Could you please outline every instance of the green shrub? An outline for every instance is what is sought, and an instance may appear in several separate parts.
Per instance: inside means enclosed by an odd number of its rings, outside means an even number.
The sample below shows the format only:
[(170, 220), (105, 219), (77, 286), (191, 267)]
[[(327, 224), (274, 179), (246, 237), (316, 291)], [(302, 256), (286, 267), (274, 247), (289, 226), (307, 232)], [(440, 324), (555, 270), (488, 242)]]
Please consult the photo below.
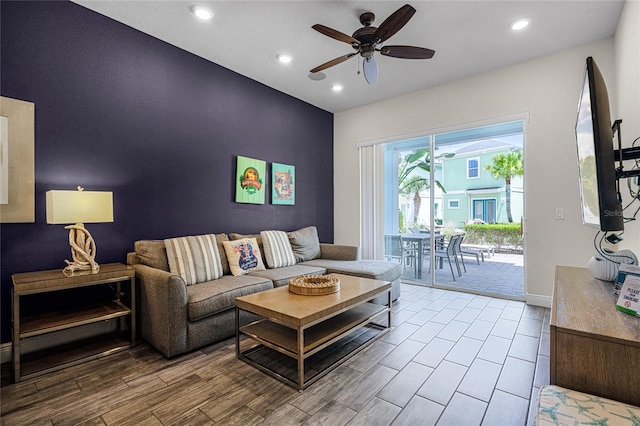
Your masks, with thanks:
[(490, 245), (496, 248), (496, 250), (512, 250), (521, 252), (523, 248), (523, 237), (520, 223), (506, 223), (504, 224), (465, 224), (464, 229), (466, 236), (464, 242), (472, 244), (477, 244)]

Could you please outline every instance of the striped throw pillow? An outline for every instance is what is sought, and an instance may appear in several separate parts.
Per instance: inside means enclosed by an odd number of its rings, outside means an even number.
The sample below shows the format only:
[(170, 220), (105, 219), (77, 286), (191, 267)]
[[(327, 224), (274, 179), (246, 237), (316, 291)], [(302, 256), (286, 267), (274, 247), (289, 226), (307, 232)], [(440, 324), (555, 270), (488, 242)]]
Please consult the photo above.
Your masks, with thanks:
[(276, 268), (295, 265), (297, 263), (287, 233), (283, 231), (262, 231), (260, 234), (263, 242), (264, 252), (267, 264), (271, 268)]
[(191, 236), (169, 239), (165, 239), (165, 244), (170, 272), (181, 276), (187, 285), (208, 281), (223, 277), (223, 271), (215, 235), (210, 234), (208, 235)]

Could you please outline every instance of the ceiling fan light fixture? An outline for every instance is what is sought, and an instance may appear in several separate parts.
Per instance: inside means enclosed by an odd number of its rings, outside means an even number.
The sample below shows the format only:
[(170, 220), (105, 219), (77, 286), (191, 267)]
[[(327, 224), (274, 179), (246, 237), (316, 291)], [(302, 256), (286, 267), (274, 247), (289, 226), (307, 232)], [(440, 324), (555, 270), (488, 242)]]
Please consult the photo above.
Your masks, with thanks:
[(309, 73), (308, 78), (314, 81), (320, 81), (326, 78), (326, 74), (325, 74), (321, 72), (318, 72), (314, 73)]
[(207, 21), (212, 19), (214, 15), (212, 11), (210, 9), (200, 6), (193, 6), (192, 9), (192, 13), (198, 18), (204, 21)]
[(331, 88), (334, 92), (341, 92), (343, 90), (343, 86), (340, 84), (333, 84)]
[(377, 82), (378, 78), (378, 68), (374, 57), (370, 58), (363, 59), (363, 70), (365, 78), (368, 84), (373, 84)]
[(284, 63), (282, 64), (287, 64), (291, 62), (292, 62), (293, 57), (287, 54), (278, 54), (276, 56), (279, 62)]
[(527, 18), (520, 18), (522, 19), (518, 19), (511, 23), (510, 28), (514, 31), (521, 31), (528, 27), (531, 21)]

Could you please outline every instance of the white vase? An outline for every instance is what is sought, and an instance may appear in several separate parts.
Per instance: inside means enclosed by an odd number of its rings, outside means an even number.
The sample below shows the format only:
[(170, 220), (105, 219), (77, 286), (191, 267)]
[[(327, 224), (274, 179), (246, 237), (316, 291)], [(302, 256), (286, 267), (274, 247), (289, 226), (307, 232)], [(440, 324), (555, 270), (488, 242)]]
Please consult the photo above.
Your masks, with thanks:
[(595, 256), (591, 257), (588, 263), (588, 269), (593, 277), (600, 280), (607, 281), (613, 281), (616, 277), (618, 272), (619, 266), (618, 264), (607, 259), (600, 257)]

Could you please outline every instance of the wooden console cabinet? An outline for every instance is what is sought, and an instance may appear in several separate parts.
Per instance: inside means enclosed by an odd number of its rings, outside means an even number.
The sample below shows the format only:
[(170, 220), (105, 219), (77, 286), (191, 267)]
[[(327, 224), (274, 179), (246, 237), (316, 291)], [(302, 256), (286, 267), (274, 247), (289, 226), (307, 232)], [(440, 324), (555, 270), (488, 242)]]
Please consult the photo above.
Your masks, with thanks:
[[(136, 334), (135, 299), (135, 271), (132, 267), (118, 263), (100, 265), (99, 273), (80, 273), (67, 277), (62, 270), (55, 270), (13, 274), (12, 302), (13, 318), (13, 370), (15, 382), (40, 375), (126, 349), (135, 345)], [(61, 345), (57, 347), (23, 355), (22, 344), (27, 339), (94, 323), (100, 323), (115, 319), (119, 320), (119, 326), (116, 332)], [(85, 287), (111, 285), (107, 291), (110, 295), (106, 299), (62, 308), (54, 304), (47, 310), (33, 314), (25, 314), (21, 311), (29, 305), (29, 296), (54, 292), (59, 293)], [(125, 288), (128, 293), (128, 305), (121, 297)], [(130, 322), (128, 328), (126, 322), (127, 318)]]
[(586, 268), (557, 266), (556, 271), (550, 325), (550, 383), (556, 385), (634, 405), (640, 406), (640, 318), (617, 311), (615, 307), (617, 297), (613, 292), (613, 283), (593, 279)]

